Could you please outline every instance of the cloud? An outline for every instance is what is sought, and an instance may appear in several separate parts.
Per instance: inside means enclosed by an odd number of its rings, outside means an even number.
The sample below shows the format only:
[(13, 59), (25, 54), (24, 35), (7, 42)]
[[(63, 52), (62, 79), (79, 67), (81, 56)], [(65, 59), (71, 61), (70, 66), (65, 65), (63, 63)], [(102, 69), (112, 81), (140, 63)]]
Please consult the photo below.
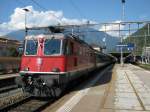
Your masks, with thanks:
[(0, 24), (0, 35), (3, 35), (12, 31), (20, 29), (24, 29), (25, 27), (25, 10), (24, 12), (23, 8), (26, 8), (30, 10), (29, 12), (26, 12), (27, 22), (26, 26), (29, 27), (38, 26), (36, 27), (41, 26), (55, 25), (59, 24), (64, 25), (79, 24), (77, 25), (82, 24), (84, 24), (88, 21), (85, 19), (80, 20), (78, 19), (73, 19), (65, 18), (62, 11), (50, 11), (52, 10), (46, 11), (39, 11), (35, 10), (32, 6), (28, 6), (21, 8), (19, 7), (15, 9), (13, 14), (10, 17), (10, 21)]
[[(119, 37), (119, 31), (116, 30), (119, 30), (119, 25), (117, 24), (109, 24), (111, 25), (106, 25), (106, 28), (105, 25), (102, 25), (99, 30), (100, 31), (105, 31), (103, 32), (107, 31), (105, 32), (110, 35), (115, 37)], [(124, 29), (126, 27), (124, 25), (120, 25), (120, 30)], [(111, 22), (113, 23), (119, 23), (122, 21), (118, 20), (116, 21)]]

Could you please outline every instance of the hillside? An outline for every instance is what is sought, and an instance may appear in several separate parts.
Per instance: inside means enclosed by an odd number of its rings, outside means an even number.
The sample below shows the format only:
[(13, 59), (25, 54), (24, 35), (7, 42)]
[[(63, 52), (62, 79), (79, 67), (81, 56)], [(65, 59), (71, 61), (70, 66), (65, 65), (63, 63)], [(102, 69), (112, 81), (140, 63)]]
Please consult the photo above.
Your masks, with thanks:
[[(94, 44), (93, 43), (98, 45), (103, 46), (106, 44), (102, 41), (104, 37), (106, 37), (106, 41), (107, 49), (106, 47), (107, 51), (112, 51), (112, 49), (115, 49), (115, 46), (118, 41), (118, 38), (117, 37), (113, 37), (101, 31), (98, 31), (94, 29), (90, 28), (86, 29), (80, 29), (81, 36), (82, 35), (83, 35), (85, 36), (80, 38), (84, 40), (88, 43), (90, 44)], [(20, 30), (12, 32), (6, 35), (9, 37), (13, 37), (13, 38), (21, 41), (23, 40), (25, 35), (25, 31), (23, 30)], [(35, 32), (37, 33), (40, 34), (38, 33), (43, 33), (43, 31), (41, 32), (37, 31), (39, 32)], [(65, 30), (70, 32), (72, 31), (69, 30)], [(76, 32), (75, 29), (74, 31)]]
[(148, 36), (148, 25), (143, 26), (141, 29), (140, 29), (131, 35), (131, 37), (128, 37), (123, 41), (128, 42), (135, 43), (136, 47), (135, 54), (140, 55), (142, 55), (142, 51), (145, 46), (150, 46), (150, 36)]

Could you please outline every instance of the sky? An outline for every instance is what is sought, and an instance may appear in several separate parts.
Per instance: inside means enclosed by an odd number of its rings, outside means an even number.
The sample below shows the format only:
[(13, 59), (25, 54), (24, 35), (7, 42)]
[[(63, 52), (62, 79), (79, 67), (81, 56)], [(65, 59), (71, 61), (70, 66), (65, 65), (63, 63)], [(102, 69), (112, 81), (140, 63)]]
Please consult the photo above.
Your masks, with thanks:
[[(25, 28), (24, 27), (24, 23), (25, 19), (24, 20), (25, 12), (21, 9), (26, 8), (28, 8), (31, 12), (27, 12), (27, 25), (30, 26), (39, 26), (54, 25), (59, 23), (64, 24), (80, 24), (85, 23), (88, 21), (92, 22), (90, 23), (112, 22), (117, 22), (122, 21), (122, 7), (121, 0), (0, 0), (0, 35), (4, 35), (12, 31)], [(146, 21), (150, 20), (150, 0), (126, 0), (125, 7), (125, 16), (124, 21)], [(111, 34), (115, 36), (114, 32), (109, 34)], [(100, 29), (104, 29), (102, 25)]]

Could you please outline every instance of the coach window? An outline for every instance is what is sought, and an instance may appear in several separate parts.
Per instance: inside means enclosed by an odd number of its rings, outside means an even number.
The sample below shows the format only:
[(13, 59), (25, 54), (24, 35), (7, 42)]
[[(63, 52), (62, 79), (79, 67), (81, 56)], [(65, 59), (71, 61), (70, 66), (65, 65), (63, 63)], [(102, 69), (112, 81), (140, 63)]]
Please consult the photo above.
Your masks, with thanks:
[(91, 57), (93, 53), (90, 51), (90, 55)]
[(67, 40), (63, 40), (62, 53), (63, 54), (67, 54)]
[(70, 51), (71, 54), (74, 54), (74, 45), (71, 41), (70, 46), (71, 50)]
[(73, 53), (73, 43), (71, 42), (69, 43), (68, 41), (67, 49), (67, 53), (65, 54), (70, 55), (74, 54)]

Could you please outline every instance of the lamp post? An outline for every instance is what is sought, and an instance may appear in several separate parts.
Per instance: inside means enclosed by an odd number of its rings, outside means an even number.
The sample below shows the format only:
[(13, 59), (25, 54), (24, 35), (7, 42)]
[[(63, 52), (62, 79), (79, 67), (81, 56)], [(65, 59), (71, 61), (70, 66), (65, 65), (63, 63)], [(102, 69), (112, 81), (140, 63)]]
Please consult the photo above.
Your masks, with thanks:
[(27, 20), (27, 16), (26, 18), (27, 14), (26, 13), (29, 12), (29, 9), (25, 8), (21, 10), (25, 11), (25, 32), (25, 36), (27, 36), (27, 26), (26, 28)]
[(124, 20), (125, 14), (125, 0), (122, 0), (122, 20)]
[[(124, 21), (125, 13), (125, 0), (122, 0), (122, 21)], [(121, 65), (122, 67), (124, 63), (123, 56), (123, 47), (121, 45), (121, 58), (120, 59)], [(121, 44), (123, 44), (123, 37), (119, 34), (121, 37), (120, 36), (121, 40)], [(119, 25), (119, 29), (120, 31), (120, 23)], [(119, 32), (119, 33), (120, 33), (121, 32)]]

